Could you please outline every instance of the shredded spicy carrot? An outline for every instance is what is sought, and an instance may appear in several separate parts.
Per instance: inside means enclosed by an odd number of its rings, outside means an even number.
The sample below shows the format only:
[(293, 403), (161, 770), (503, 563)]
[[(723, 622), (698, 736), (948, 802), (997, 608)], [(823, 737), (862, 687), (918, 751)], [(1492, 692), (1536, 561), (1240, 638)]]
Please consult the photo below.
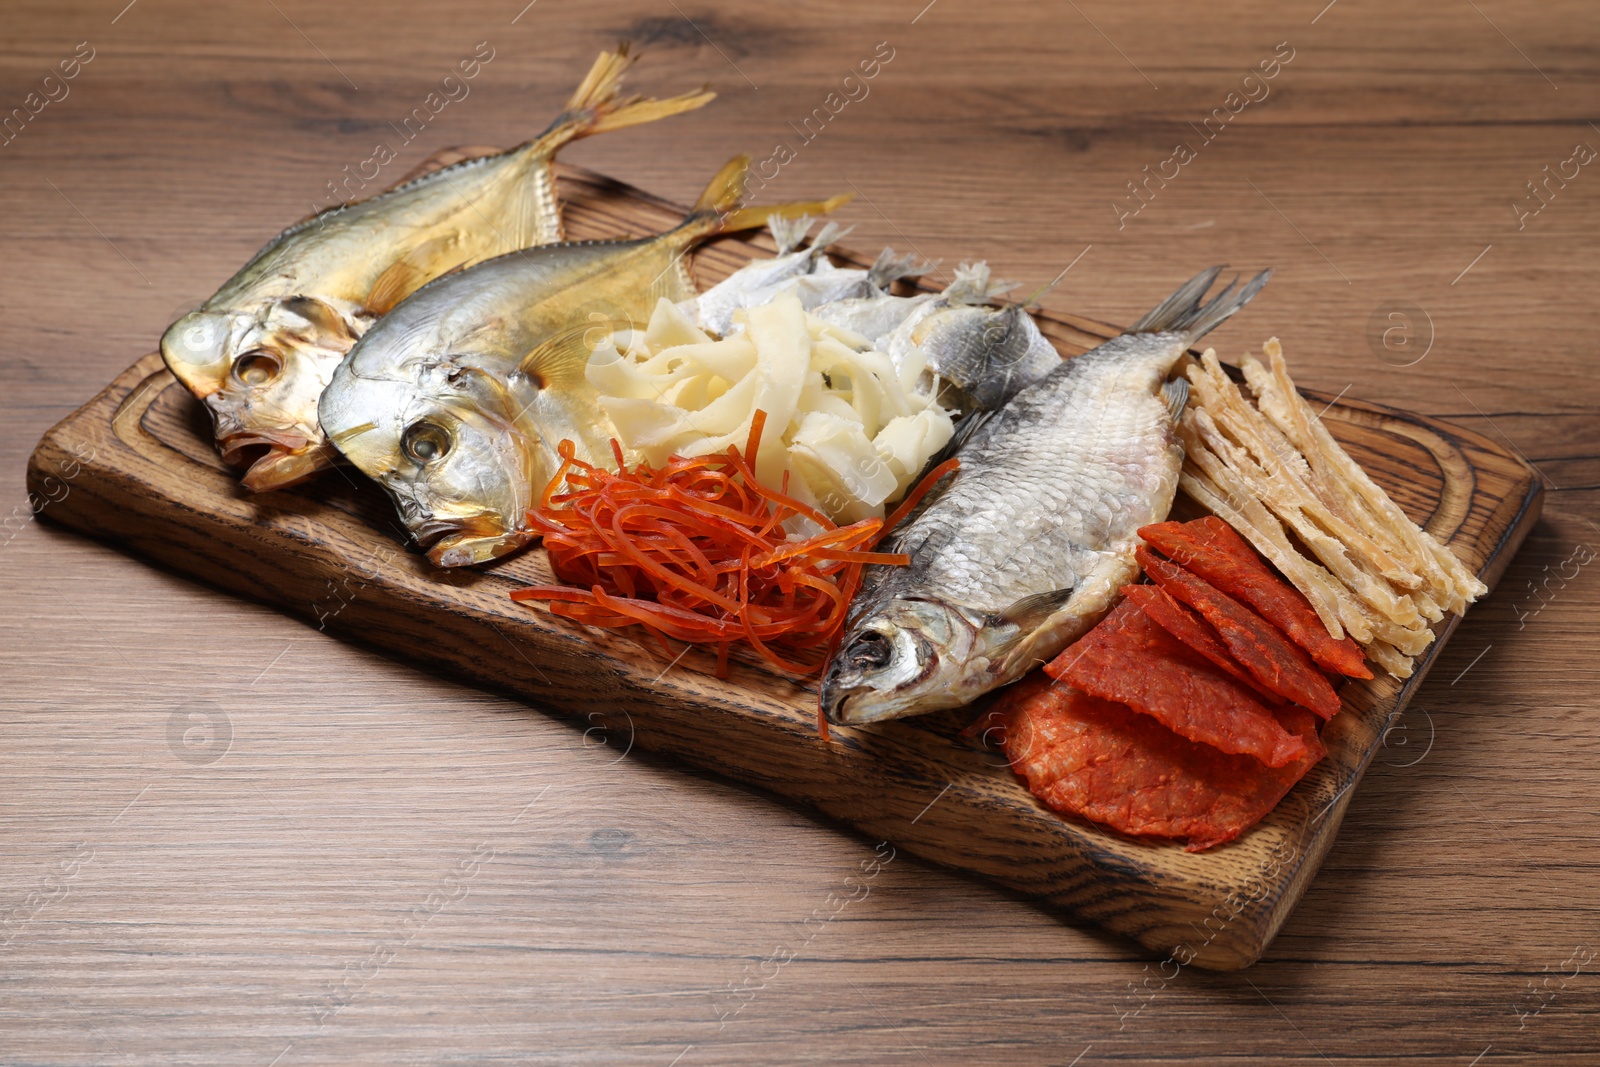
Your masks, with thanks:
[[(729, 647), (743, 642), (781, 671), (801, 675), (817, 672), (838, 636), (867, 564), (906, 565), (907, 555), (873, 551), (875, 545), (957, 461), (951, 460), (929, 473), (888, 520), (869, 519), (841, 527), (807, 504), (761, 485), (753, 474), (766, 414), (757, 410), (744, 451), (731, 446), (725, 454), (687, 459), (674, 456), (659, 470), (646, 463), (628, 471), (619, 445), (613, 442), (617, 473), (577, 459), (571, 441), (560, 443), (561, 466), (529, 514), (530, 525), (542, 534), (552, 568), (564, 585), (533, 586), (510, 593), (516, 601), (544, 601), (552, 613), (590, 625), (612, 628), (641, 624), (659, 639), (717, 646), (717, 673), (726, 676)], [(819, 529), (809, 536), (790, 536), (782, 524), (800, 516)]]

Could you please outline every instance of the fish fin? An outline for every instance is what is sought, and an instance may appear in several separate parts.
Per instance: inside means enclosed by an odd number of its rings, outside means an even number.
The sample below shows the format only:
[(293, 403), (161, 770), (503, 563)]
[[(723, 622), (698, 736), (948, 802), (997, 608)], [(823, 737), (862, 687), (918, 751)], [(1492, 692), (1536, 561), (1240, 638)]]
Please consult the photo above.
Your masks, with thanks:
[[(589, 358), (595, 346), (594, 340), (585, 340), (597, 327), (594, 321), (585, 321), (571, 326), (549, 337), (526, 354), (518, 363), (518, 370), (534, 381), (538, 389), (559, 388), (569, 383), (586, 381), (585, 374)], [(620, 322), (609, 319), (602, 328), (608, 333), (621, 329), (643, 330), (647, 324), (640, 322)]]
[(715, 98), (716, 94), (705, 88), (665, 99), (647, 98), (640, 96), (619, 99), (622, 78), (638, 57), (629, 53), (629, 44), (622, 41), (614, 51), (600, 53), (585, 78), (569, 100), (565, 109), (541, 140), (562, 129), (564, 135), (560, 143), (596, 134), (643, 124), (702, 107)]
[(1015, 679), (1054, 657), (1094, 626), (1112, 607), (1120, 595), (1121, 587), (1137, 578), (1139, 571), (1131, 551), (1109, 554), (1079, 578), (1071, 596), (1053, 611), (1044, 616), (1030, 629), (1026, 629), (1004, 650), (998, 676), (1007, 679)]
[(561, 213), (549, 164), (563, 146), (572, 141), (597, 134), (650, 122), (701, 107), (713, 100), (716, 94), (704, 89), (662, 100), (637, 96), (619, 99), (621, 80), (636, 58), (625, 41), (612, 52), (601, 52), (559, 116), (538, 136), (514, 150), (527, 172), (530, 188), (508, 226), (506, 251), (562, 240)]
[(1026, 634), (1041, 624), (1068, 602), (1073, 594), (1075, 587), (1049, 590), (1024, 597), (990, 616), (995, 621), (1017, 626)]
[(355, 340), (357, 336), (341, 314), (333, 307), (317, 297), (297, 294), (284, 300), (282, 305), (284, 309), (308, 322), (326, 338)]
[(454, 237), (442, 235), (417, 246), (393, 263), (378, 276), (363, 304), (363, 309), (377, 316), (385, 315), (417, 289), (442, 273), (428, 265), (428, 261), (452, 242)]
[(808, 215), (800, 215), (793, 218), (776, 217), (768, 221), (768, 227), (777, 246), (777, 254), (781, 256), (793, 251), (801, 246), (814, 220)]
[(1256, 296), (1270, 279), (1272, 272), (1269, 268), (1259, 273), (1235, 293), (1232, 284), (1197, 310), (1193, 317), (1182, 323), (1179, 327), (1185, 335), (1188, 343), (1192, 344), (1241, 309)]
[(719, 170), (676, 232), (692, 241), (711, 235), (755, 228), (766, 225), (775, 217), (794, 218), (804, 215), (827, 215), (852, 199), (851, 194), (842, 194), (823, 201), (797, 201), (747, 207), (739, 207), (744, 195), (750, 163), (748, 155), (741, 155), (732, 159)]
[(1193, 314), (1205, 292), (1210, 289), (1216, 279), (1226, 267), (1219, 265), (1203, 271), (1186, 282), (1159, 305), (1143, 316), (1128, 329), (1128, 333), (1157, 332), (1176, 329), (1181, 317)]
[(986, 262), (958, 264), (953, 281), (943, 292), (944, 299), (952, 304), (984, 305), (1014, 287), (1014, 283), (992, 278), (991, 271)]
[(917, 277), (934, 269), (934, 263), (921, 261), (914, 253), (902, 256), (895, 253), (892, 248), (885, 247), (876, 259), (868, 272), (868, 282), (878, 289), (886, 289), (893, 281), (903, 278)]
[(1174, 423), (1178, 421), (1187, 405), (1190, 395), (1190, 384), (1187, 379), (1179, 378), (1165, 383), (1161, 388), (1162, 395)]
[(1163, 302), (1129, 328), (1128, 333), (1157, 332), (1178, 332), (1184, 334), (1187, 344), (1193, 343), (1243, 307), (1262, 289), (1271, 276), (1272, 270), (1263, 271), (1235, 293), (1237, 278), (1209, 301), (1201, 302), (1225, 266), (1216, 266), (1203, 271), (1185, 283)]
[(855, 228), (851, 226), (842, 226), (839, 222), (828, 220), (811, 242), (811, 249), (815, 254), (819, 254), (843, 238)]

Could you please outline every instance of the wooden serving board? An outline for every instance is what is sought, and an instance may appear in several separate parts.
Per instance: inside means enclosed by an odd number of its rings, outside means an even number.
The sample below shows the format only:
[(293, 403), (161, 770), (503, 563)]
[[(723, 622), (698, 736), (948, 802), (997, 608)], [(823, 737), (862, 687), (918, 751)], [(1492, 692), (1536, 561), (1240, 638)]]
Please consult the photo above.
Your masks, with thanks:
[[(1188, 854), (1178, 845), (1136, 840), (1054, 814), (1036, 801), (997, 754), (976, 750), (956, 736), (972, 716), (952, 711), (870, 728), (835, 727), (831, 744), (816, 734), (816, 690), (739, 659), (725, 681), (713, 676), (713, 657), (694, 649), (672, 664), (652, 644), (629, 635), (591, 631), (508, 599), (514, 587), (553, 580), (542, 550), (530, 551), (487, 570), (438, 571), (405, 542), (382, 493), (350, 471), (325, 475), (308, 486), (262, 495), (249, 495), (216, 456), (207, 416), (152, 353), (46, 434), (29, 461), (29, 487), (47, 501), (50, 518), (180, 573), (279, 608), (316, 627), (572, 716), (580, 728), (629, 725), (635, 744), (788, 797), (910, 853), (988, 878), (1127, 936), (1181, 964), (1232, 970), (1256, 961), (1297, 902), (1332, 844), (1353, 786), (1458, 622), (1451, 616), (1436, 626), (1439, 637), (1405, 684), (1386, 677), (1344, 686), (1345, 710), (1325, 728), (1328, 757), (1253, 831), (1206, 854)], [(1324, 417), (1335, 435), (1403, 508), (1493, 585), (1540, 512), (1541, 484), (1519, 459), (1479, 435), (1417, 415), (1348, 400), (1331, 405)], [(589, 172), (560, 171), (570, 238), (651, 234), (679, 220), (682, 209)], [(751, 241), (725, 240), (698, 253), (694, 268), (704, 286), (773, 247), (765, 234)], [(1045, 332), (1069, 358), (1120, 332), (1090, 320), (1060, 315), (1040, 321)], [(467, 149), (435, 157), (433, 165), (486, 150)], [(1175, 281), (1167, 277), (1151, 284), (1163, 294)]]

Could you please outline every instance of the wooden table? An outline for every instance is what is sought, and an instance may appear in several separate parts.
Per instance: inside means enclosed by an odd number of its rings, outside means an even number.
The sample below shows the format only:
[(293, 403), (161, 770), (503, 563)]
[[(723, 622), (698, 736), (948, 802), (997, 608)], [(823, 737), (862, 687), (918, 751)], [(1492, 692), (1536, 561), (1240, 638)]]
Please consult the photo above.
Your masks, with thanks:
[[(0, 145), (0, 444), (10, 516), (0, 539), (0, 775), (0, 1063), (348, 1064), (361, 1062), (938, 1063), (1594, 1064), (1600, 1056), (1599, 724), (1594, 720), (1600, 568), (1600, 386), (1595, 385), (1600, 179), (1579, 161), (1600, 149), (1599, 25), (1588, 3), (1246, 4), (1224, 18), (1186, 5), (901, 3), (784, 5), (491, 3), (96, 3), (12, 5), (0, 50), (0, 108), (43, 106)], [(390, 166), (397, 174), (443, 144), (508, 142), (542, 124), (598, 49), (624, 36), (648, 47), (632, 84), (662, 94), (710, 80), (724, 96), (703, 113), (582, 143), (564, 157), (682, 201), (731, 153), (794, 149), (766, 197), (855, 190), (853, 248), (911, 247), (946, 264), (981, 257), (1029, 291), (1070, 266), (1046, 305), (1128, 322), (1201, 265), (1278, 268), (1265, 295), (1212, 338), (1225, 356), (1280, 335), (1302, 385), (1448, 417), (1513, 445), (1547, 480), (1546, 514), (1498, 590), (1471, 612), (1355, 798), (1329, 862), (1262, 963), (1236, 975), (1178, 972), (1123, 942), (902, 856), (829, 922), (804, 924), (875, 852), (867, 842), (760, 795), (633, 752), (623, 731), (589, 731), (336, 642), (274, 613), (153, 570), (32, 518), (20, 472), (38, 435), (120, 371), (282, 225), (306, 213), (473, 52), (494, 56)], [(876, 53), (882, 68), (865, 84), (843, 79)]]

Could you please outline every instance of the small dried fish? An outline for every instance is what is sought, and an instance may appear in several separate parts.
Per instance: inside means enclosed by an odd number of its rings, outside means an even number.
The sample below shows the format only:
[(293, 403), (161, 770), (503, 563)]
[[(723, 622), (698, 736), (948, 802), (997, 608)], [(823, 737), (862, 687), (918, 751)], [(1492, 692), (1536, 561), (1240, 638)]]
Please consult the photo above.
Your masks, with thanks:
[(897, 368), (915, 364), (927, 378), (941, 380), (940, 403), (967, 414), (996, 408), (1017, 391), (1048, 373), (1061, 360), (1058, 352), (1042, 334), (1024, 305), (997, 305), (995, 300), (1012, 285), (992, 278), (987, 264), (960, 264), (951, 284), (942, 293), (900, 297), (880, 293), (836, 301), (819, 306), (814, 313), (825, 321), (858, 334), (891, 357)]
[(780, 250), (775, 258), (754, 261), (696, 297), (681, 302), (680, 309), (701, 328), (720, 338), (738, 331), (735, 312), (771, 303), (781, 293), (792, 292), (806, 310), (849, 298), (870, 299), (886, 296), (889, 285), (898, 278), (913, 276), (928, 268), (913, 257), (901, 257), (886, 248), (868, 270), (837, 267), (826, 254), (827, 248), (850, 232), (833, 222), (827, 223), (806, 250), (797, 251), (812, 220), (804, 218), (792, 221), (775, 219), (770, 227)]
[(1136, 576), (1137, 529), (1166, 517), (1178, 484), (1182, 455), (1174, 424), (1188, 397), (1187, 383), (1165, 380), (1192, 343), (1245, 305), (1264, 286), (1270, 272), (1203, 302), (1221, 267), (1194, 278), (1122, 336), (1058, 366), (986, 417), (959, 452), (961, 466), (882, 547), (911, 556), (909, 567), (872, 567), (854, 603), (846, 635), (823, 680), (821, 700), (830, 722), (859, 724), (963, 705), (1053, 657), (1106, 613), (1120, 588)]

